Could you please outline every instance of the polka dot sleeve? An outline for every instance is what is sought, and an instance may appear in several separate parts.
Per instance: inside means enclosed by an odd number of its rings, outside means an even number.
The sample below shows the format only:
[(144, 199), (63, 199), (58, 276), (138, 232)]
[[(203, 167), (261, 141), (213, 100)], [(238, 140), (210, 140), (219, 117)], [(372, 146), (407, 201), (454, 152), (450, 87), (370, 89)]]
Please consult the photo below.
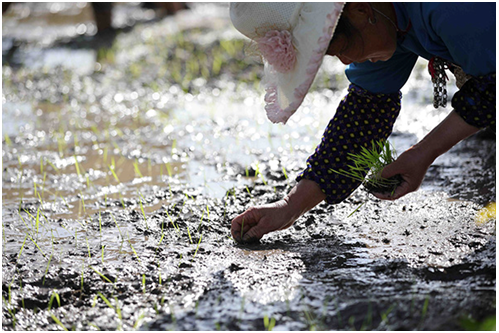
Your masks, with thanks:
[(346, 199), (362, 182), (337, 174), (331, 170), (346, 169), (350, 162), (347, 158), (347, 153), (355, 153), (359, 151), (361, 146), (370, 147), (372, 140), (384, 140), (392, 133), (393, 125), (400, 111), (401, 93), (385, 94), (373, 94), (351, 83), (346, 95), (338, 107), (335, 116), (329, 123), (323, 135), (321, 142), (317, 147), (314, 153), (307, 159), (307, 168), (297, 177), (297, 181), (308, 179), (317, 183), (326, 195), (326, 202), (330, 204), (338, 203)]
[(478, 128), (483, 128), (489, 126), (495, 126), (496, 110), (496, 82), (495, 73), (477, 78), (473, 77), (468, 80), (459, 91), (454, 94), (452, 101), (452, 105), (455, 111), (469, 124)]

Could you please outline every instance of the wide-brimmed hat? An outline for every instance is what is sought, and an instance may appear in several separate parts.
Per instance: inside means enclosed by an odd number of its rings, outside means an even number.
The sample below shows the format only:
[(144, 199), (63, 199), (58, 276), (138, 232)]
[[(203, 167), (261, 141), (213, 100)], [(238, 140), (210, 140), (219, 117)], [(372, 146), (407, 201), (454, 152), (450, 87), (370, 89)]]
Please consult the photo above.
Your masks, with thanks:
[(230, 17), (235, 28), (240, 32), (255, 42), (264, 62), (264, 76), (262, 82), (266, 90), (265, 103), (268, 118), (274, 123), (286, 123), (302, 103), (311, 86), (325, 55), (344, 6), (344, 2), (328, 3), (287, 3), (281, 2), (271, 3), (261, 2), (253, 3), (230, 3)]

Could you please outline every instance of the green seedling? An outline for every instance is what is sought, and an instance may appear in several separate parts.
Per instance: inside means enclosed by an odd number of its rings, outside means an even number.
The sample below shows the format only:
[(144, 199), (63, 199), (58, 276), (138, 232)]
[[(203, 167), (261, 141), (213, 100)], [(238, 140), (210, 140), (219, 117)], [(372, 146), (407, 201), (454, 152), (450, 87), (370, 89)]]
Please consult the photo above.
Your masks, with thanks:
[(137, 258), (137, 260), (140, 262), (138, 263), (142, 263), (139, 257), (132, 244), (129, 237), (128, 232), (127, 233), (128, 242), (133, 252)]
[(94, 328), (98, 331), (100, 331), (100, 328), (94, 323), (89, 322), (88, 325)]
[(121, 237), (123, 238), (123, 235), (122, 234), (119, 226), (116, 219), (115, 218), (113, 214), (111, 214), (111, 216), (115, 222), (116, 225), (118, 230)]
[(428, 310), (429, 300), (430, 296), (428, 295), (425, 299), (425, 301), (423, 305), (421, 317), (420, 322), (420, 324), (422, 324), (426, 316)]
[(370, 302), (368, 305), (368, 311), (364, 320), (361, 326), (361, 331), (368, 330), (371, 326), (372, 328), (372, 306)]
[(12, 147), (12, 142), (7, 134), (4, 135), (6, 144), (10, 147), (11, 145)]
[(86, 214), (86, 209), (85, 205), (84, 196), (81, 190), (80, 192), (81, 200), (80, 207), (80, 211), (81, 213), (81, 208), (83, 208), (83, 213)]
[(188, 236), (191, 244), (193, 244), (192, 238), (191, 237), (190, 230), (188, 226), (186, 226), (187, 228)]
[(114, 162), (113, 165), (110, 165), (109, 168), (113, 176), (118, 183), (120, 183), (120, 181), (117, 175), (114, 170), (115, 169)]
[(53, 290), (50, 298), (48, 306), (48, 310), (50, 311), (53, 303), (53, 301), (55, 298), (57, 302), (59, 307), (61, 306), (60, 298), (58, 294), (55, 290)]
[(92, 266), (88, 266), (97, 273), (101, 278), (107, 282), (113, 284), (114, 286), (114, 282), (113, 282), (103, 274), (97, 270), (97, 269)]
[(40, 208), (39, 206), (37, 210), (36, 221), (36, 233), (38, 236), (39, 231), (40, 221)]
[(59, 176), (60, 174), (60, 172), (58, 168), (51, 162), (47, 160), (46, 161)]
[(47, 264), (47, 265), (42, 281), (42, 285), (44, 285), (45, 279), (48, 272), (51, 261), (53, 254), (53, 252), (52, 252)]
[(88, 237), (86, 235), (85, 240), (86, 238), (86, 242), (88, 253), (88, 257), (91, 258), (91, 253), (88, 241)]
[[(141, 323), (145, 317), (145, 315), (141, 310), (140, 314), (135, 322), (133, 326), (133, 329), (136, 330), (138, 329)], [(156, 312), (159, 314), (157, 310)]]
[(284, 175), (286, 180), (288, 180), (288, 176), (285, 168), (284, 166), (282, 167), (283, 173)]
[(381, 314), (382, 322), (383, 323), (387, 326), (388, 326), (388, 316), (390, 313), (395, 307), (395, 305), (393, 304), (385, 311)]
[(119, 302), (116, 296), (114, 296), (115, 301), (116, 305), (115, 310), (117, 314), (118, 318), (120, 322), (117, 328), (117, 330), (122, 330), (122, 315), (121, 310), (119, 304)]
[(50, 315), (53, 321), (58, 325), (65, 331), (69, 331), (68, 330), (56, 316), (52, 313), (50, 313)]
[(371, 141), (371, 148), (361, 147), (361, 151), (357, 153), (349, 153), (348, 157), (352, 164), (348, 165), (348, 170), (339, 169), (339, 170), (330, 169), (330, 171), (362, 182), (369, 192), (391, 192), (392, 194), (401, 181), (399, 177), (393, 177), (389, 179), (381, 178), (380, 176), (381, 172), (385, 166), (393, 162), (396, 158), (396, 154), (393, 148), (389, 142), (384, 140), (374, 142), (376, 141)]
[(138, 175), (141, 178), (143, 178), (142, 172), (141, 174), (138, 164), (138, 162), (136, 159), (133, 165), (134, 165), (135, 172), (137, 176)]
[(194, 259), (199, 249), (202, 238), (202, 235), (201, 235), (198, 242), (197, 247), (193, 256), (193, 260)]
[(146, 292), (146, 279), (145, 274), (142, 274), (142, 284), (143, 294), (147, 293)]
[(252, 195), (248, 187), (249, 186), (245, 186), (247, 192), (250, 196), (251, 199), (252, 197)]
[(275, 318), (268, 319), (270, 318), (266, 315), (265, 315), (263, 319), (264, 323), (264, 328), (265, 326), (266, 331), (272, 331), (274, 327), (276, 322), (275, 323)]
[(18, 260), (19, 260), (22, 254), (26, 241), (28, 237), (28, 235), (26, 235), (23, 242), (19, 252), (18, 255)]
[[(38, 249), (42, 255), (46, 258), (47, 257), (42, 250), (38, 245), (34, 239), (28, 234), (30, 233), (28, 233), (26, 234), (33, 243)], [(27, 224), (26, 223), (20, 214), (19, 215), (26, 226), (27, 228)]]
[(79, 180), (81, 177), (80, 167), (76, 156), (76, 155), (74, 155), (75, 165), (75, 166)]
[(146, 229), (148, 230), (147, 218), (145, 213), (142, 201), (143, 200), (145, 201), (142, 196), (140, 192), (138, 192), (140, 198), (139, 199), (140, 208), (146, 225)]

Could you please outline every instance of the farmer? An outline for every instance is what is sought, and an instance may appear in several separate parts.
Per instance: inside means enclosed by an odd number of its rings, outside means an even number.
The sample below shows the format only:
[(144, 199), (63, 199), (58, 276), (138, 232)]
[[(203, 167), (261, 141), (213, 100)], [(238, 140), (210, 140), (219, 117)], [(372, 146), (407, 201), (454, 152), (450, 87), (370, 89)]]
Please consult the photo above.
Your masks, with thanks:
[(331, 171), (349, 168), (347, 154), (359, 152), (361, 147), (370, 147), (372, 140), (386, 140), (390, 134), (401, 107), (401, 89), (406, 82), (419, 56), (429, 60), (429, 69), (434, 85), (435, 108), (446, 104), (445, 69), (450, 69), (456, 75), (459, 90), (452, 98), (453, 111), (421, 141), (400, 155), (398, 159), (384, 168), (381, 175), (385, 179), (399, 174), (404, 179), (392, 194), (375, 193), (379, 199), (394, 200), (418, 189), (428, 168), (436, 158), (467, 137), (488, 126), (495, 126), (496, 16), (494, 3), (353, 3), (231, 3), (230, 12), (234, 27), (248, 37), (257, 45), (264, 61), (266, 94), (265, 98), (267, 115), (271, 121), (285, 123), (301, 104), (325, 55), (336, 56), (346, 66), (346, 74), (350, 82), (348, 93), (340, 103), (314, 154), (308, 158), (306, 168), (297, 178), (297, 184), (281, 201), (250, 208), (232, 221), (231, 232), (236, 241), (255, 241), (270, 232), (289, 228), (296, 219), (323, 201), (333, 204), (343, 201), (362, 183)]

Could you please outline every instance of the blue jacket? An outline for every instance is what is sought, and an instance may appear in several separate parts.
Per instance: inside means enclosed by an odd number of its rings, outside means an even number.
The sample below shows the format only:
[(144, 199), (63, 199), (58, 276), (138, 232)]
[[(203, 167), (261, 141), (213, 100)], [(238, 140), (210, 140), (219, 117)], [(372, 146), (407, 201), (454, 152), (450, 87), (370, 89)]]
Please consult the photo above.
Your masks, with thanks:
[(393, 3), (397, 18), (397, 25), (400, 31), (405, 32), (403, 36), (399, 37), (396, 51), (393, 57), (387, 61), (356, 63), (349, 65), (346, 70), (346, 74), (351, 82), (373, 93), (394, 93), (399, 91), (407, 81), (419, 56), (429, 60), (435, 55), (461, 67), (465, 73), (476, 77), (496, 73), (496, 2), (483, 3), (411, 2), (409, 3)]

